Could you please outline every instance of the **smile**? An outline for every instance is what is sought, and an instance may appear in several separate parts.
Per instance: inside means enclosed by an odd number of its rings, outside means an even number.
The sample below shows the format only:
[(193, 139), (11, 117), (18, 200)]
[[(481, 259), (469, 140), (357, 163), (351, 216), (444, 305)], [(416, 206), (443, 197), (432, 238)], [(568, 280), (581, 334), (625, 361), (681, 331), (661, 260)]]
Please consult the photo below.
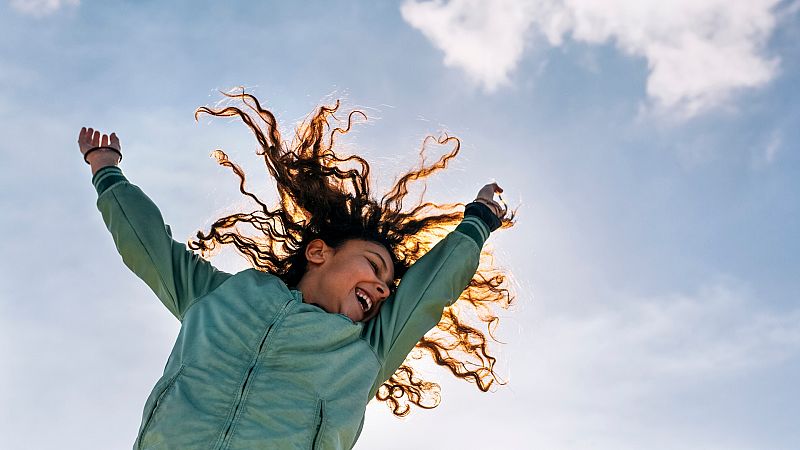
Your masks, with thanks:
[(373, 304), (372, 300), (364, 291), (359, 288), (356, 288), (356, 298), (363, 310), (365, 312), (371, 308)]

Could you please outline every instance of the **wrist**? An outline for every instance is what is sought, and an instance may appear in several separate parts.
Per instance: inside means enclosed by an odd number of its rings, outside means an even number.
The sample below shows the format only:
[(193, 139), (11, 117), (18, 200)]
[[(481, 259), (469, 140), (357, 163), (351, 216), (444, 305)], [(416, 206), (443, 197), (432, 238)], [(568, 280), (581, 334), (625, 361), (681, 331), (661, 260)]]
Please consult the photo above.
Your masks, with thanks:
[(105, 167), (112, 166), (118, 166), (120, 158), (114, 154), (101, 154), (91, 155), (87, 159), (91, 168), (92, 175), (96, 174), (99, 170)]

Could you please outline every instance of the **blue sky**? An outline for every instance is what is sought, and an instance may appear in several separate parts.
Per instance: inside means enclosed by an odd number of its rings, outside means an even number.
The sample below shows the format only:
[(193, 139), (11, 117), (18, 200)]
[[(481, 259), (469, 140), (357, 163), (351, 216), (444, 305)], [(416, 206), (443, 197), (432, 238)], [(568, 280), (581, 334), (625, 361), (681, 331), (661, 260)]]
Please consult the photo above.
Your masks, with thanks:
[[(462, 153), (451, 169), (428, 182), (430, 199), (469, 201), (483, 184), (496, 178), (520, 213), (517, 225), (490, 238), (500, 262), (514, 272), (518, 305), (505, 315), (498, 352), (510, 383), (486, 395), (431, 368), (430, 375), (443, 384), (443, 402), (439, 408), (396, 421), (382, 405), (371, 405), (358, 448), (659, 449), (791, 449), (800, 441), (796, 420), (800, 370), (800, 201), (800, 88), (800, 2), (775, 0), (607, 1), (520, 0), (408, 2), (154, 2), (15, 0), (0, 3), (0, 205), (3, 236), (0, 293), (0, 426), (4, 449), (127, 448), (134, 441), (145, 399), (162, 370), (179, 325), (122, 263), (94, 205), (96, 197), (75, 141), (81, 125), (119, 133), (125, 155), (121, 168), (158, 203), (176, 238), (184, 240), (222, 214), (245, 206), (232, 175), (217, 166), (209, 153), (220, 146), (247, 169), (259, 194), (273, 195), (248, 131), (237, 121), (193, 119), (193, 109), (219, 101), (217, 90), (244, 85), (272, 109), (287, 132), (317, 105), (341, 97), (345, 108), (364, 108), (371, 119), (342, 141), (343, 148), (368, 155), (383, 186), (412, 163), (424, 135), (446, 131), (463, 139)], [(234, 255), (222, 254), (214, 262), (230, 272), (245, 267)]]

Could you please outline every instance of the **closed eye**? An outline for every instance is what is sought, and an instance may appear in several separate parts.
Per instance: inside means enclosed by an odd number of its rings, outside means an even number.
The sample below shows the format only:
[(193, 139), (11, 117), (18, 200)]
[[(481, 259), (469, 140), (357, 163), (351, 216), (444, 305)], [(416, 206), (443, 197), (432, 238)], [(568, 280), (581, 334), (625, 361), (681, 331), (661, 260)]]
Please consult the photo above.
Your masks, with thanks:
[[(378, 266), (373, 260), (368, 257), (365, 256), (365, 257), (371, 266), (376, 276), (379, 276), (379, 272), (380, 270)], [(394, 293), (396, 290), (396, 284), (392, 281), (388, 282), (385, 282), (390, 294)]]

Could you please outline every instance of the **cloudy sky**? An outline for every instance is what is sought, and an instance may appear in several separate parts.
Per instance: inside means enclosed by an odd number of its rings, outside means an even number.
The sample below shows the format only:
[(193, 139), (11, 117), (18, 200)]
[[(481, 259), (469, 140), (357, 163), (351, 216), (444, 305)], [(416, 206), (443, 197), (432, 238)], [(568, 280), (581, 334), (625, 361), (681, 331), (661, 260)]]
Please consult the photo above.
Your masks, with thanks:
[[(125, 155), (123, 171), (157, 202), (178, 239), (185, 240), (222, 214), (246, 207), (230, 174), (216, 165), (210, 151), (222, 147), (251, 174), (256, 192), (273, 195), (248, 130), (236, 121), (193, 117), (194, 108), (219, 101), (218, 90), (244, 85), (272, 109), (287, 132), (316, 106), (340, 97), (346, 108), (363, 108), (371, 119), (342, 141), (344, 149), (368, 155), (383, 185), (412, 164), (424, 135), (446, 131), (462, 138), (464, 149), (451, 170), (429, 181), (428, 196), (441, 200), (470, 200), (481, 185), (496, 178), (519, 213), (517, 226), (490, 238), (500, 262), (514, 273), (517, 306), (503, 316), (498, 351), (508, 384), (487, 395), (434, 369), (429, 374), (443, 383), (443, 402), (439, 408), (396, 421), (383, 405), (371, 404), (358, 448), (651, 449), (795, 449), (800, 441), (797, 419), (800, 396), (800, 126), (800, 3), (796, 0), (468, 0), (379, 2), (335, 1), (287, 2), (12, 0), (0, 2), (0, 230), (4, 236), (0, 266), (0, 447), (11, 449), (129, 449), (137, 431), (145, 398), (162, 371), (179, 324), (123, 265), (95, 207), (96, 196), (75, 142), (81, 125), (119, 133)], [(222, 254), (213, 262), (229, 272), (245, 268), (235, 255)]]

